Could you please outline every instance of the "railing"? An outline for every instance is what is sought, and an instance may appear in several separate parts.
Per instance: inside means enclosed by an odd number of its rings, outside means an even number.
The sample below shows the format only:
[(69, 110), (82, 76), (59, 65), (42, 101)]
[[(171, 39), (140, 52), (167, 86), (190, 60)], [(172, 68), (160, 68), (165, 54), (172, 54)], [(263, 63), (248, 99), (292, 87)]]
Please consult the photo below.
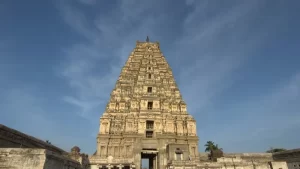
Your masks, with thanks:
[(195, 161), (191, 160), (171, 160), (170, 163), (174, 165), (192, 165), (196, 164)]
[(119, 164), (124, 163), (122, 164), (127, 163), (131, 163), (134, 161), (131, 159), (121, 159), (123, 158), (119, 159), (112, 159), (110, 163), (107, 159), (103, 158), (92, 158), (90, 159), (89, 159), (91, 163), (108, 163), (115, 164)]
[(147, 97), (158, 97), (158, 93), (156, 91), (154, 94), (153, 90), (151, 93), (147, 92), (148, 93), (143, 93), (142, 96)]
[(114, 159), (113, 158), (112, 163), (132, 163), (133, 161), (134, 160), (126, 159)]

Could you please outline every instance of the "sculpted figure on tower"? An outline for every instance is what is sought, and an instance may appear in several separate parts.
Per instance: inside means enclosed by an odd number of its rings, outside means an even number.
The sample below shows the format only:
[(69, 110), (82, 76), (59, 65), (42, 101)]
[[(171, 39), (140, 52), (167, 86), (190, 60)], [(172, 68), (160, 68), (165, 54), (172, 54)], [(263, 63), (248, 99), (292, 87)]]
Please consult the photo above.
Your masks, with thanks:
[[(160, 46), (158, 42), (150, 42), (148, 37), (146, 42), (141, 42), (137, 41), (136, 46), (129, 56), (128, 59), (122, 69), (119, 77), (114, 88), (111, 93), (110, 98), (105, 111), (100, 119), (100, 127), (97, 139), (98, 145), (96, 155), (102, 158), (113, 157), (113, 161), (121, 157), (134, 163), (136, 163), (143, 149), (155, 149), (158, 151), (163, 151), (160, 158), (167, 158), (162, 154), (166, 153), (165, 146), (168, 144), (187, 144), (191, 150), (197, 149), (198, 141), (195, 119), (188, 114), (186, 105), (178, 88), (171, 69), (165, 58), (160, 50)], [(193, 156), (199, 156), (196, 152)], [(147, 142), (153, 140), (151, 144)], [(162, 161), (160, 165), (164, 165)], [(163, 159), (156, 159), (163, 161)]]

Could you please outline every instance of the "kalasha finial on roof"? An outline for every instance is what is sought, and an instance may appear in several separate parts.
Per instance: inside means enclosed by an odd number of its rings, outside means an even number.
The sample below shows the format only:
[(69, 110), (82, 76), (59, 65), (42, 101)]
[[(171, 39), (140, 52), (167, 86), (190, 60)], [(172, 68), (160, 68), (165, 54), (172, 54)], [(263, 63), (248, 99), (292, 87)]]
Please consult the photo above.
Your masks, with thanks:
[(78, 146), (74, 146), (71, 150), (71, 152), (74, 152), (79, 153), (80, 152), (80, 148)]
[(147, 35), (146, 42), (149, 42), (149, 37)]

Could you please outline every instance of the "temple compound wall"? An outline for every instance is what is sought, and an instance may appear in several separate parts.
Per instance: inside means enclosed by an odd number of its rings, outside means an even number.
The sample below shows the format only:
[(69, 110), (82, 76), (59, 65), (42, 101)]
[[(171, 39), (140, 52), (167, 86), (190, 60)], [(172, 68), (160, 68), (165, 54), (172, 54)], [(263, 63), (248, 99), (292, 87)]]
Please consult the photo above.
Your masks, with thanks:
[(7, 169), (83, 169), (86, 165), (86, 159), (84, 155), (78, 158), (78, 154), (68, 153), (61, 149), (51, 144), (8, 127), (0, 124), (0, 168)]
[[(196, 168), (203, 169), (215, 168), (222, 169), (287, 169), (287, 165), (285, 161), (274, 161), (271, 153), (226, 153), (225, 152), (224, 157), (219, 158), (218, 157), (216, 162), (214, 162), (210, 161), (208, 157), (209, 153), (200, 153), (200, 163), (198, 163)], [(177, 169), (181, 169), (179, 168), (177, 167)]]
[(286, 161), (289, 169), (300, 169), (300, 149), (293, 149), (289, 150), (281, 152), (273, 153), (273, 159), (276, 161)]
[(16, 130), (8, 127), (4, 125), (0, 124), (0, 148), (35, 148), (46, 149), (55, 152), (59, 154), (63, 154), (66, 153), (65, 151), (55, 146), (44, 141), (26, 134)]
[(9, 169), (82, 169), (81, 164), (76, 161), (63, 156), (55, 152), (50, 151), (45, 149), (29, 148), (0, 148), (0, 168)]

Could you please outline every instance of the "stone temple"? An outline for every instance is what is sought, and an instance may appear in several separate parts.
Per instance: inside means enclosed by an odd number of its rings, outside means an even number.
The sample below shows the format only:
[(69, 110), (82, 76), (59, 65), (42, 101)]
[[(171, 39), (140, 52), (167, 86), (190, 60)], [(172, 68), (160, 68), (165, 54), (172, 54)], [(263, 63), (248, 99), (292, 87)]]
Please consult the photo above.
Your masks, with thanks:
[(121, 73), (112, 92), (105, 111), (100, 119), (100, 127), (97, 139), (97, 154), (90, 159), (91, 164), (96, 164), (99, 166), (110, 164), (122, 164), (124, 167), (134, 165), (136, 169), (141, 169), (141, 159), (149, 159), (149, 168), (152, 169), (164, 168), (174, 162), (173, 160), (189, 160), (191, 165), (199, 160), (198, 151), (198, 138), (196, 130), (196, 121), (187, 111), (187, 106), (182, 97), (180, 91), (177, 86), (171, 69), (160, 49), (159, 42), (150, 42), (148, 36), (146, 42), (136, 42), (136, 47), (131, 53), (125, 65), (122, 69)]
[[(97, 137), (97, 144), (96, 153), (89, 155), (80, 152), (80, 147), (74, 146), (69, 153), (57, 147), (48, 142), (46, 142), (0, 124), (0, 168), (11, 169), (16, 169), (20, 168), (25, 169), (142, 169), (142, 159), (148, 159), (149, 163), (148, 169), (300, 169), (300, 149), (290, 150), (278, 153), (223, 153), (211, 151), (210, 153), (198, 153), (198, 147), (199, 139), (196, 133), (196, 120), (187, 112), (187, 106), (182, 97), (174, 79), (172, 71), (160, 49), (159, 42), (150, 42), (148, 36), (145, 42), (136, 41), (136, 46), (130, 54), (128, 59), (121, 71), (120, 75), (112, 92), (110, 98), (103, 114), (100, 118), (100, 125)], [(219, 153), (220, 156), (212, 156)]]

